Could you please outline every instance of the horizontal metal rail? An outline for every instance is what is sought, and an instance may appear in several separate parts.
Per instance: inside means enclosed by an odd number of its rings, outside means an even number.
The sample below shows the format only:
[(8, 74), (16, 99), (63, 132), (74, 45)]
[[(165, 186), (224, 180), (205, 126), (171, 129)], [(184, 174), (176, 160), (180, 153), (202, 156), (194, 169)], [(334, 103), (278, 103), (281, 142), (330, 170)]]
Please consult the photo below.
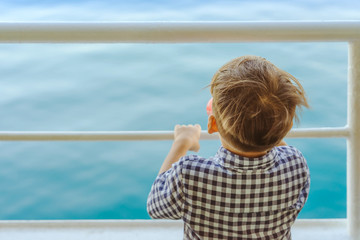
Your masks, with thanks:
[(308, 42), (321, 41), (351, 41), (360, 39), (360, 21), (305, 21), (283, 22), (279, 21), (275, 22), (210, 22), (205, 22), (35, 22), (31, 23), (15, 22), (4, 22), (0, 23), (0, 43), (111, 43), (178, 43), (199, 42), (204, 43), (208, 42), (212, 43), (219, 42), (255, 42), (288, 41), (304, 41)]
[[(131, 240), (177, 240), (182, 239), (184, 224), (182, 220), (24, 220), (0, 220), (0, 240), (7, 240), (52, 239), (56, 240), (60, 239), (73, 240), (96, 240), (105, 238), (108, 240), (120, 239)], [(293, 239), (312, 240), (350, 240), (346, 231), (346, 227), (347, 223), (346, 219), (297, 219), (291, 230)]]
[[(173, 140), (173, 131), (58, 131), (60, 132), (52, 131), (0, 131), (0, 141), (128, 141), (151, 140)], [(347, 138), (349, 135), (349, 131), (347, 127), (341, 127), (339, 128), (314, 128), (294, 129), (286, 136), (290, 138), (327, 138), (334, 137)], [(219, 139), (218, 134), (208, 134), (206, 131), (202, 131), (201, 136), (201, 140), (208, 140)]]

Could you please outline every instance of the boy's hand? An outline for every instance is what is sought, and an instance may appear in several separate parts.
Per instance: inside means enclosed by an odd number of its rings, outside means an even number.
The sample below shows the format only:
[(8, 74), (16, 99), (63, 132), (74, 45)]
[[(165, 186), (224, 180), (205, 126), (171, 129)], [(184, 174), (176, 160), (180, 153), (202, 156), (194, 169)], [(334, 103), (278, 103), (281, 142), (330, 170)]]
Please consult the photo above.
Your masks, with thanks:
[(200, 139), (201, 129), (200, 125), (196, 124), (197, 125), (176, 125), (174, 131), (174, 141), (172, 146), (160, 169), (159, 174), (164, 172), (171, 168), (172, 164), (179, 160), (180, 157), (185, 156), (188, 150), (195, 151), (197, 152), (200, 148), (199, 139)]
[(174, 131), (174, 142), (178, 143), (179, 144), (184, 144), (184, 147), (188, 150), (195, 151), (195, 152), (199, 151), (200, 147), (199, 141), (201, 132), (201, 126), (198, 124), (194, 125), (176, 125)]

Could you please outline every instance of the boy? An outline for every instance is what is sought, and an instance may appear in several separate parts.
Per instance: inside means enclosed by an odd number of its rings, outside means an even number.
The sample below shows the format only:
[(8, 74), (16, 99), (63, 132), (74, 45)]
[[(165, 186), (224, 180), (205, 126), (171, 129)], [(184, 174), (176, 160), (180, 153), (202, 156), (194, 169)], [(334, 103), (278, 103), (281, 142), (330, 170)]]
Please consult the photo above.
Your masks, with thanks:
[(148, 196), (147, 207), (149, 215), (153, 218), (182, 219), (184, 223), (184, 239), (291, 239), (291, 227), (307, 199), (309, 191), (310, 179), (309, 169), (303, 156), (298, 150), (285, 144), (282, 140), (292, 127), (294, 117), (297, 121), (296, 108), (303, 106), (308, 107), (304, 91), (298, 80), (288, 73), (279, 69), (267, 60), (254, 56), (245, 56), (230, 61), (218, 70), (211, 81), (210, 90), (213, 97), (212, 110), (208, 119), (208, 133), (218, 132), (222, 145), (215, 156), (208, 159), (195, 155), (185, 156), (188, 150), (198, 151), (200, 134), (201, 129), (199, 125), (175, 126), (174, 141), (169, 153), (164, 162)]

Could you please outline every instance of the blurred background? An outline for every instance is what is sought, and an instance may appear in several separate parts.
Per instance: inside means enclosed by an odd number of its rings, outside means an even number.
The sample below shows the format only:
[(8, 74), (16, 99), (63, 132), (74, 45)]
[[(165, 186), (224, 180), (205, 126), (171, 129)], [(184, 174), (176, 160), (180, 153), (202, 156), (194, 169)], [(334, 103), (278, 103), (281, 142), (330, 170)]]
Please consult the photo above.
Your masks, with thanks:
[[(0, 44), (0, 131), (89, 131), (172, 130), (175, 124), (199, 123), (206, 130), (207, 117), (205, 107), (210, 95), (207, 86), (216, 70), (226, 62), (241, 55), (258, 55), (266, 58), (299, 79), (307, 92), (311, 109), (303, 111), (299, 127), (337, 127), (346, 125), (347, 59), (347, 43), (250, 43), (228, 44)], [(170, 146), (171, 141), (141, 142), (0, 142), (0, 219), (149, 219), (145, 209), (147, 195)], [(360, 1), (280, 1), (139, 1), (18, 1), (2, 0), (0, 6), (0, 22), (27, 21), (241, 21), (305, 20), (360, 20)], [(300, 149), (308, 161), (312, 179), (310, 196), (300, 218), (346, 218), (346, 139), (286, 139), (287, 143)], [(220, 145), (219, 141), (202, 141), (199, 155), (209, 157), (215, 153)]]

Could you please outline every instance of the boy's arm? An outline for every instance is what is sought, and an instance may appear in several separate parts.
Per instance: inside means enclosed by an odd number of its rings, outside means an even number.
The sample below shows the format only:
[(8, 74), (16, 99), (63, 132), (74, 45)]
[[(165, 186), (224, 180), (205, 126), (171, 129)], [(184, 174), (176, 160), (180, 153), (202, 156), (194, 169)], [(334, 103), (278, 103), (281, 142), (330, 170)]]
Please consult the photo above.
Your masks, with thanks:
[(176, 125), (174, 132), (174, 142), (160, 170), (159, 175), (155, 180), (153, 184), (147, 200), (147, 210), (150, 216), (153, 218), (180, 219), (182, 215), (184, 201), (184, 197), (182, 181), (181, 165), (179, 164), (171, 165), (177, 162), (182, 156), (186, 155), (187, 150), (198, 151), (200, 147), (199, 144), (199, 140), (201, 131), (201, 127), (198, 125), (193, 126), (193, 125), (184, 126)]
[(171, 148), (160, 169), (159, 175), (164, 172), (171, 168), (172, 164), (176, 162), (183, 156), (185, 156), (188, 150), (195, 151), (197, 152), (200, 148), (199, 141), (200, 137), (201, 129), (200, 125), (196, 124), (197, 125), (176, 125), (174, 131), (174, 141)]

